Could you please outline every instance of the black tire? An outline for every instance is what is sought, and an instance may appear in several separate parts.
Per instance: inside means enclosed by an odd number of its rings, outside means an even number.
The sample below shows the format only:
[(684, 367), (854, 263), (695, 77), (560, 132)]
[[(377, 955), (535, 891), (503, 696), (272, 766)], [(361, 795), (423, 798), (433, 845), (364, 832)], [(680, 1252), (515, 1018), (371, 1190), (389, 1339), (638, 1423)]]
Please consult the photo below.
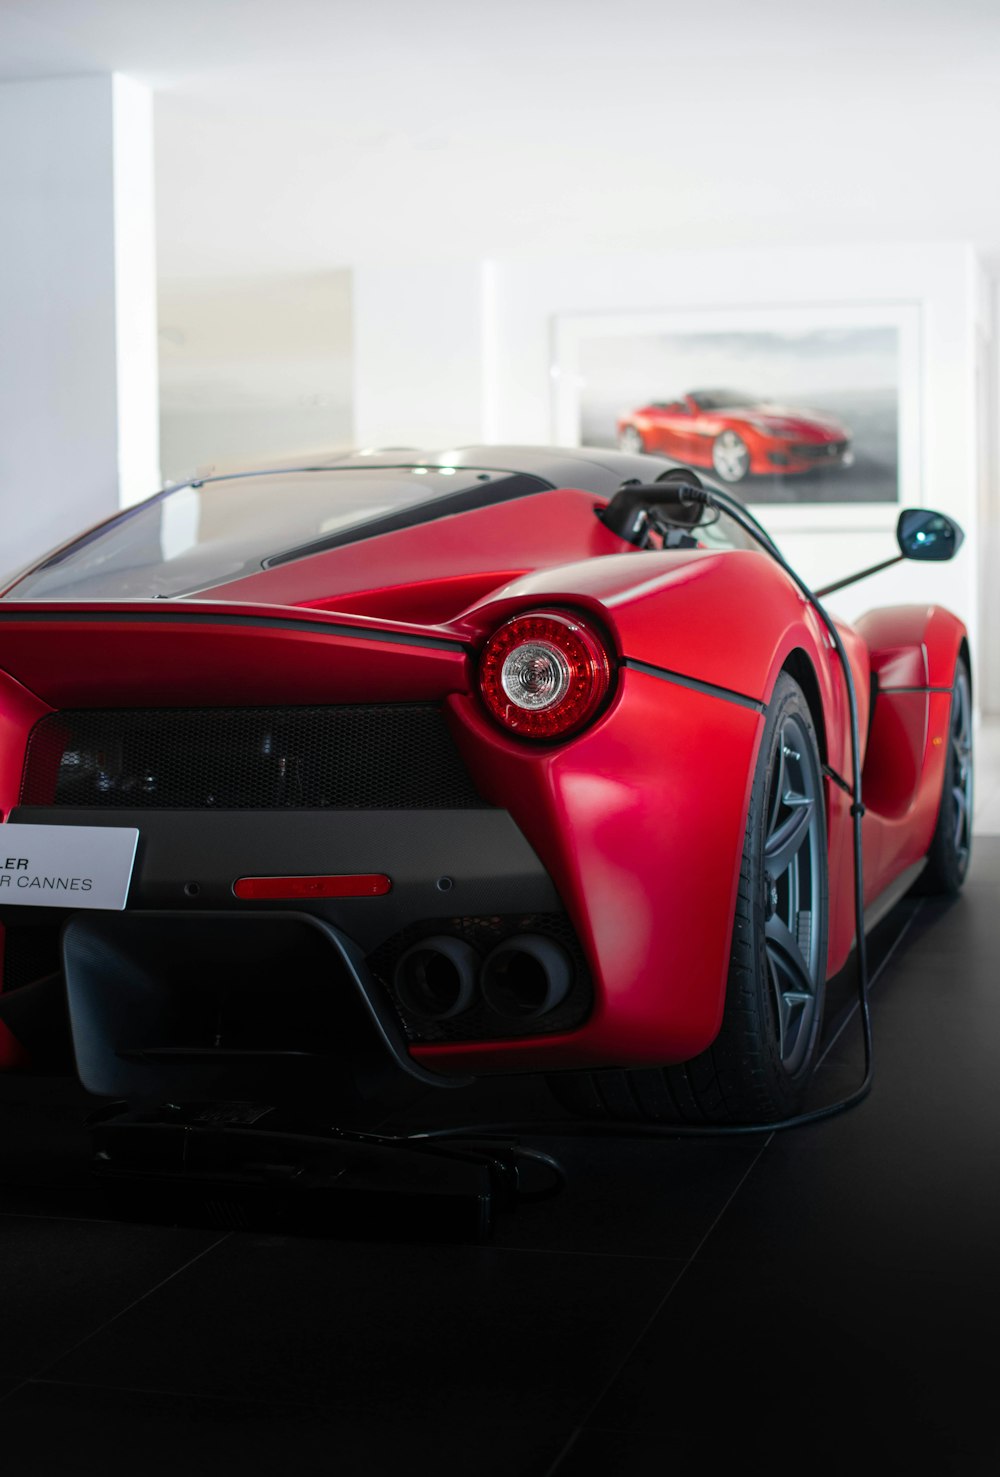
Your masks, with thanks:
[(973, 759), (971, 685), (968, 666), (964, 658), (959, 656), (956, 664), (949, 721), (948, 749), (937, 821), (925, 868), (918, 881), (917, 890), (923, 894), (955, 895), (962, 889), (971, 859), (973, 804)]
[(740, 873), (723, 1023), (715, 1042), (699, 1056), (678, 1066), (550, 1075), (550, 1088), (562, 1104), (587, 1117), (704, 1123), (773, 1121), (798, 1112), (818, 1055), (825, 989), (828, 913), (827, 856), (822, 768), (814, 726), (802, 689), (788, 674), (782, 673), (771, 697), (754, 777)]
[(630, 424), (623, 427), (619, 433), (618, 440), (619, 450), (633, 454), (640, 454), (646, 451), (644, 439), (638, 428)]
[(712, 443), (712, 464), (715, 474), (726, 484), (735, 485), (744, 481), (749, 474), (751, 457), (749, 449), (743, 438), (734, 430), (728, 429), (721, 432)]

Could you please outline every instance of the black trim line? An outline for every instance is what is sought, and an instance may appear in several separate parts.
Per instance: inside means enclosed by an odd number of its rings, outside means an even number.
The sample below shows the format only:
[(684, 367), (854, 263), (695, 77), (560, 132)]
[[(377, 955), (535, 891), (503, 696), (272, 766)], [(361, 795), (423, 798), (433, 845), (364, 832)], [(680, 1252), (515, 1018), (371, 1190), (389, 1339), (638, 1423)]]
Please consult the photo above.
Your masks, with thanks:
[(631, 658), (624, 658), (620, 666), (638, 671), (650, 676), (727, 701), (762, 714), (766, 712), (767, 705), (763, 702), (733, 690)]
[(879, 695), (901, 693), (942, 693), (953, 694), (953, 688), (949, 686), (911, 686), (885, 687), (880, 685), (878, 689)]
[[(446, 517), (477, 510), (527, 496), (554, 490), (552, 483), (531, 474), (514, 472), (501, 480), (460, 488), (450, 494), (442, 494), (415, 505), (272, 554), (261, 561), (262, 569), (269, 570), (299, 559), (387, 534), (423, 525)], [(430, 466), (427, 471), (439, 471), (440, 467)], [(475, 476), (490, 476), (495, 474), (480, 472)]]
[(853, 787), (829, 765), (823, 764), (821, 768), (823, 775), (832, 781), (842, 790), (853, 797)]
[(414, 1059), (393, 1011), (383, 997), (361, 950), (354, 940), (325, 920), (301, 913), (299, 917), (306, 918), (327, 936), (337, 951), (376, 1032), (382, 1044), (399, 1067), (410, 1076), (428, 1086), (456, 1088), (470, 1086), (474, 1079), (467, 1076), (448, 1076), (425, 1067)]
[(10, 606), (0, 610), (0, 624), (9, 621), (112, 623), (116, 622), (229, 625), (283, 629), (326, 635), (349, 636), (357, 639), (392, 644), (407, 645), (467, 653), (472, 648), (457, 640), (359, 627), (336, 622), (322, 622), (265, 616), (230, 614), (213, 614), (173, 610), (161, 612), (98, 611), (88, 612), (76, 608), (65, 611), (19, 611)]

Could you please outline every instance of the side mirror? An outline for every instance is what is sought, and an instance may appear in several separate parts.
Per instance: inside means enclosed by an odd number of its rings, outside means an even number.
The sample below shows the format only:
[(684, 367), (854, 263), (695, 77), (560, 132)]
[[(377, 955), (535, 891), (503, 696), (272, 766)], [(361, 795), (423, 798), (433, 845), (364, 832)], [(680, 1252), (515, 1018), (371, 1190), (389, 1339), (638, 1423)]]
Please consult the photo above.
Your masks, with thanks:
[(945, 515), (931, 510), (921, 509), (905, 509), (899, 516), (896, 532), (897, 542), (903, 557), (910, 560), (933, 561), (949, 561), (957, 552), (964, 540), (964, 532), (956, 522)]

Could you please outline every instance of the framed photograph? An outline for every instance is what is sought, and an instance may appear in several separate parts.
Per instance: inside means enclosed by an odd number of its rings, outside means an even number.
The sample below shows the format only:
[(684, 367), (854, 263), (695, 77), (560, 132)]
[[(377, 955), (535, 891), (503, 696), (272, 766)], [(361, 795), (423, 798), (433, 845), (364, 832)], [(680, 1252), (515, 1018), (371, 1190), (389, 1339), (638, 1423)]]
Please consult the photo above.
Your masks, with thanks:
[(920, 309), (914, 304), (660, 312), (622, 315), (570, 315), (556, 319), (553, 372), (556, 444), (616, 447), (657, 453), (706, 473), (753, 505), (766, 505), (766, 521), (776, 531), (827, 526), (873, 528), (894, 525), (900, 507), (921, 504), (919, 406), (920, 372)]

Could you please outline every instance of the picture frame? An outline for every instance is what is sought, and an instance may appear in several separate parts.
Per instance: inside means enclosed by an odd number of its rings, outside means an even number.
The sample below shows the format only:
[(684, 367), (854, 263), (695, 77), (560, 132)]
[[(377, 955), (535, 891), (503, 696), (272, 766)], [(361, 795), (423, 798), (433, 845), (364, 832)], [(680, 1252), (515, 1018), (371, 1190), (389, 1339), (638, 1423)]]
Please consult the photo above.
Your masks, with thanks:
[[(551, 367), (553, 435), (557, 445), (615, 445), (634, 405), (654, 407), (649, 415), (634, 417), (644, 436), (663, 439), (646, 447), (725, 483), (712, 463), (714, 439), (729, 428), (747, 464), (729, 488), (759, 510), (774, 533), (894, 528), (900, 509), (923, 503), (921, 439), (921, 310), (916, 303), (872, 303), (662, 310), (649, 312), (566, 314), (554, 317)], [(771, 466), (770, 458), (788, 463), (780, 433), (791, 439), (800, 425), (799, 439), (836, 440), (828, 465)], [(737, 383), (758, 377), (753, 390), (720, 396), (746, 402), (730, 411), (724, 406), (701, 413), (701, 402), (683, 399), (700, 384)], [(793, 439), (788, 448), (797, 455), (806, 454)], [(753, 462), (744, 444), (753, 441)], [(670, 414), (683, 409), (685, 420)]]

